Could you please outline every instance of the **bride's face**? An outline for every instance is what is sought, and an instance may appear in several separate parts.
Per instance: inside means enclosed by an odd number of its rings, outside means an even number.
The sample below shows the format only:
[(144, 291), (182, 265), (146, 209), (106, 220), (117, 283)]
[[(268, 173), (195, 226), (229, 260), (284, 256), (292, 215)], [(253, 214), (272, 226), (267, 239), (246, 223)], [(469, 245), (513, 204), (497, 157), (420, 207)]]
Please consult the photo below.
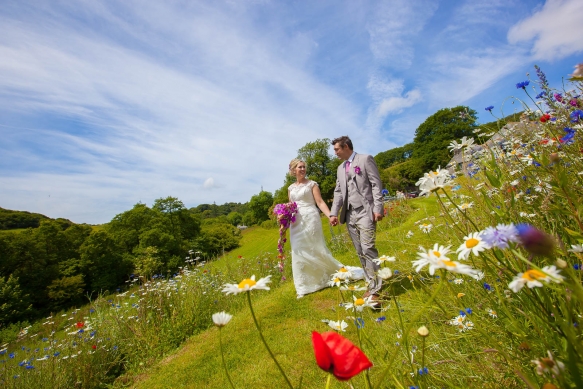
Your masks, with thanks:
[(296, 178), (300, 179), (305, 177), (306, 173), (306, 167), (305, 163), (301, 162), (296, 166), (295, 171)]

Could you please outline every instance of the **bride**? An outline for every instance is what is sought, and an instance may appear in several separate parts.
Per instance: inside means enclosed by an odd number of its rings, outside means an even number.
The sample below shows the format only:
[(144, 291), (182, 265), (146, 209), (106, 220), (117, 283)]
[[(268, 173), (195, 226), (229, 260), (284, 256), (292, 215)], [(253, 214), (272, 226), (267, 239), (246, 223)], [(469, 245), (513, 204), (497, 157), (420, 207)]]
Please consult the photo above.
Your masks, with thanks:
[[(291, 175), (296, 177), (296, 182), (288, 186), (288, 197), (291, 202), (296, 202), (298, 209), (295, 222), (290, 225), (290, 238), (292, 254), (292, 269), (295, 286), (298, 298), (327, 287), (332, 275), (340, 270), (344, 266), (334, 258), (325, 243), (320, 216), (317, 207), (321, 210), (326, 217), (330, 218), (330, 210), (323, 200), (317, 183), (306, 178), (306, 162), (294, 158), (290, 163), (289, 167)], [(346, 267), (352, 275), (351, 279), (364, 279), (364, 271), (357, 267)]]

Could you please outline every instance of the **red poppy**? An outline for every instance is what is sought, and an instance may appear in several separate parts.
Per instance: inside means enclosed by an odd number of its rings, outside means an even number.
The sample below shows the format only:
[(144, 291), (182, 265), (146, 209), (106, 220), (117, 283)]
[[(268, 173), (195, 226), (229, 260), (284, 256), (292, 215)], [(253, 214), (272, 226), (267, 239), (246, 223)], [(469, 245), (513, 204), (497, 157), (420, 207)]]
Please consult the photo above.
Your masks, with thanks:
[(84, 326), (84, 322), (77, 322), (76, 325), (77, 328), (83, 328)]
[(545, 114), (540, 117), (540, 121), (544, 123), (545, 122), (551, 119), (551, 116), (549, 114)]
[(314, 331), (312, 334), (312, 340), (317, 364), (322, 369), (333, 374), (338, 380), (348, 380), (362, 371), (373, 366), (373, 365), (364, 353), (350, 341), (339, 334), (335, 332), (318, 333)]
[(243, 257), (240, 255), (238, 255), (238, 259), (241, 259)]
[(97, 348), (96, 345), (92, 345), (92, 349), (95, 350)]

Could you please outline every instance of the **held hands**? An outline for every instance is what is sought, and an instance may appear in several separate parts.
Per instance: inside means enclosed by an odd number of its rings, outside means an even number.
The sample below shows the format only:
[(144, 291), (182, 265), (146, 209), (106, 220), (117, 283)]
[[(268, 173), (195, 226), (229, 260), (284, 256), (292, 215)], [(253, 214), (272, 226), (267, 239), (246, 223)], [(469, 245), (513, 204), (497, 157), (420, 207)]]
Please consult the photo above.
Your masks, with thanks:
[(381, 221), (383, 219), (383, 215), (378, 213), (374, 213), (374, 221), (377, 222)]
[(335, 216), (330, 215), (329, 218), (329, 222), (331, 226), (334, 226), (338, 225), (338, 218)]

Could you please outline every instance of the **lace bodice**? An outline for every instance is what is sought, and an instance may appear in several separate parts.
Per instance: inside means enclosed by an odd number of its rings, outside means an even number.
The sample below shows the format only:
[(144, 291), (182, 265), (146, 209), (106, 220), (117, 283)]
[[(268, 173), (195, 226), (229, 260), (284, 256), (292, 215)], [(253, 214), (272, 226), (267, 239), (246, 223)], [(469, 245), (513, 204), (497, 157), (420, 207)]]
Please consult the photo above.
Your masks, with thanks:
[(316, 206), (315, 200), (312, 191), (312, 189), (317, 183), (311, 180), (305, 183), (299, 184), (294, 183), (288, 187), (290, 200), (294, 202), (300, 207), (312, 207)]

